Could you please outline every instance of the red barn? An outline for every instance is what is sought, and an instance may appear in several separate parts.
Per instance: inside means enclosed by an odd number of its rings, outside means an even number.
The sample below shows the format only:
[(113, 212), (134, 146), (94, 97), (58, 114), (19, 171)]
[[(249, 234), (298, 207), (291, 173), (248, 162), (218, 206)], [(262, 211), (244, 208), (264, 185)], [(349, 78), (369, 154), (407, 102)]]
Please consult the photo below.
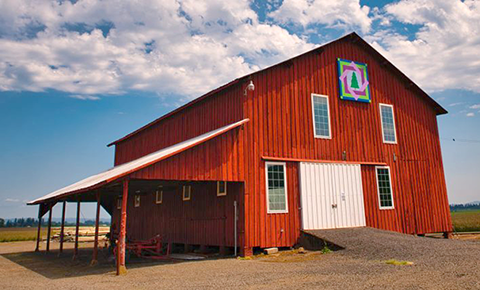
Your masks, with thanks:
[(207, 246), (238, 247), (242, 255), (251, 255), (254, 248), (289, 247), (297, 243), (302, 230), (365, 226), (411, 234), (442, 232), (448, 234), (452, 229), (436, 117), (447, 112), (393, 65), (356, 34), (352, 33), (335, 41), (273, 66), (235, 80), (202, 96), (110, 144), (115, 146), (115, 167), (34, 201), (29, 204), (40, 204), (40, 218), (58, 201), (96, 201), (112, 214), (112, 231), (119, 232), (121, 248), (125, 232), (129, 239), (148, 239), (158, 234), (170, 243)]

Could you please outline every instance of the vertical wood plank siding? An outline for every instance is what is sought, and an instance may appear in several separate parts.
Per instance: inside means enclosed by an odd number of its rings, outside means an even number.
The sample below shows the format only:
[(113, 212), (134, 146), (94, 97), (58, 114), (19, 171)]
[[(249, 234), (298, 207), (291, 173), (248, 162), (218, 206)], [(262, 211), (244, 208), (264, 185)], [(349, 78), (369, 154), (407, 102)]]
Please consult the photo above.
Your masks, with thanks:
[[(164, 190), (162, 204), (155, 204), (155, 192), (142, 193), (139, 207), (134, 207), (134, 200), (135, 194), (131, 192), (128, 198), (127, 232), (129, 240), (147, 240), (159, 234), (163, 237), (164, 241), (197, 245), (234, 246), (234, 210), (233, 203), (243, 191), (243, 185), (239, 183), (229, 183), (227, 196), (217, 196), (216, 182), (192, 183), (192, 190), (191, 201), (182, 201), (182, 186)], [(118, 231), (120, 212), (115, 206), (112, 216), (112, 222)]]
[[(246, 186), (246, 233), (247, 247), (291, 246), (298, 237), (300, 228), (298, 174), (297, 163), (287, 162), (289, 210), (288, 214), (267, 214), (264, 162), (260, 156), (331, 160), (342, 160), (342, 152), (346, 152), (347, 161), (386, 162), (391, 170), (395, 210), (379, 210), (374, 166), (362, 166), (362, 174), (367, 221), (367, 226), (407, 233), (418, 233), (451, 231), (451, 220), (448, 205), (435, 110), (421, 97), (417, 96), (403, 83), (367, 52), (349, 41), (341, 41), (328, 46), (321, 52), (311, 52), (283, 64), (253, 75), (253, 81), (256, 87), (255, 91), (249, 95), (245, 106), (245, 117), (251, 120), (246, 126), (246, 162), (245, 172)], [(340, 100), (338, 90), (337, 57), (367, 63), (372, 99), (371, 104)], [(329, 95), (332, 139), (314, 139), (311, 100), (311, 93)], [(384, 144), (382, 139), (379, 103), (393, 104), (394, 108), (398, 144)]]
[[(191, 107), (187, 108), (180, 113), (175, 114), (117, 144), (115, 151), (115, 165), (119, 165), (172, 145), (241, 120), (242, 112), (241, 101), (242, 103), (242, 94), (235, 86), (203, 100)], [(227, 140), (223, 140), (223, 144), (227, 144)]]
[[(344, 150), (348, 161), (387, 163), (390, 167), (395, 205), (394, 210), (379, 210), (374, 166), (362, 166), (362, 175), (367, 226), (407, 233), (418, 233), (451, 231), (452, 226), (447, 197), (435, 110), (423, 97), (415, 95), (413, 91), (374, 57), (356, 44), (345, 39), (325, 46), (323, 50), (310, 52), (273, 67), (251, 75), (256, 90), (244, 96), (245, 80), (171, 116), (116, 145), (115, 165), (121, 164), (173, 144), (245, 118), (251, 119), (243, 128), (229, 132), (192, 149), (135, 173), (133, 178), (189, 180), (227, 180), (244, 182), (244, 193), (239, 198), (243, 204), (241, 222), (243, 226), (244, 247), (292, 246), (298, 239), (300, 232), (300, 198), (297, 162), (287, 162), (288, 214), (267, 214), (265, 179), (265, 164), (261, 156), (325, 160), (342, 160)], [(367, 63), (372, 104), (339, 100), (336, 58), (341, 58)], [(329, 102), (332, 139), (314, 139), (311, 93), (329, 95)], [(379, 103), (393, 104), (398, 144), (384, 144), (382, 139)], [(142, 214), (156, 217), (159, 212), (144, 210)], [(184, 204), (173, 203), (172, 212), (181, 208)], [(205, 207), (212, 211), (216, 204), (205, 203)], [(130, 217), (135, 218), (135, 211)]]

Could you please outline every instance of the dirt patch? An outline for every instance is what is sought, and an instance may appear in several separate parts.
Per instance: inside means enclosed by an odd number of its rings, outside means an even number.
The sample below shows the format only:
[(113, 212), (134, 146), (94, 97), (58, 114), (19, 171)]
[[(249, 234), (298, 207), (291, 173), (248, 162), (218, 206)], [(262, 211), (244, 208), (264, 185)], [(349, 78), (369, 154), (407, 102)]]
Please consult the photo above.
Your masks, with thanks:
[(277, 253), (269, 255), (261, 254), (253, 256), (253, 260), (257, 260), (262, 262), (283, 263), (299, 263), (309, 261), (317, 260), (322, 258), (323, 253), (319, 251), (304, 251), (304, 252), (297, 250), (285, 250)]
[[(475, 242), (419, 238), (382, 232), (376, 235), (374, 241), (369, 235), (353, 237), (345, 243), (356, 245), (346, 249), (326, 254), (318, 252), (297, 253), (293, 251), (283, 251), (276, 255), (268, 256), (260, 255), (248, 260), (229, 258), (208, 259), (200, 261), (154, 261), (135, 259), (127, 264), (128, 275), (116, 277), (114, 264), (105, 252), (101, 251), (99, 264), (90, 267), (92, 251), (87, 244), (81, 244), (79, 259), (72, 261), (72, 244), (68, 243), (64, 254), (58, 258), (58, 242), (50, 244), (53, 250), (49, 253), (33, 251), (36, 242), (0, 243), (0, 289), (36, 289), (41, 288), (74, 289), (148, 289), (156, 288), (165, 289), (310, 289), (314, 288), (333, 289), (480, 289), (480, 271), (478, 264), (480, 257), (480, 244)], [(413, 262), (413, 265), (397, 266), (385, 263), (390, 259)], [(40, 248), (45, 249), (43, 241)]]

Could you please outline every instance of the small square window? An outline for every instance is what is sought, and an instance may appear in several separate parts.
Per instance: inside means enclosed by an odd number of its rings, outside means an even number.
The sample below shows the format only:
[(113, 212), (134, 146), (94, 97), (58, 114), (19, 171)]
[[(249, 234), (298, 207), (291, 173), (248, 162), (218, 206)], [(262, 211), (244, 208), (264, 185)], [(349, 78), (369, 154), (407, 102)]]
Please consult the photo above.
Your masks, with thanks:
[(227, 182), (225, 181), (217, 181), (217, 196), (226, 196), (227, 194)]
[(156, 190), (155, 194), (156, 196), (155, 200), (156, 204), (162, 204), (163, 200), (163, 188), (162, 186), (158, 186), (160, 187)]
[(185, 201), (189, 201), (191, 198), (191, 185), (184, 185), (183, 188), (182, 200)]
[(136, 207), (140, 207), (140, 195), (135, 195), (134, 200), (134, 206)]

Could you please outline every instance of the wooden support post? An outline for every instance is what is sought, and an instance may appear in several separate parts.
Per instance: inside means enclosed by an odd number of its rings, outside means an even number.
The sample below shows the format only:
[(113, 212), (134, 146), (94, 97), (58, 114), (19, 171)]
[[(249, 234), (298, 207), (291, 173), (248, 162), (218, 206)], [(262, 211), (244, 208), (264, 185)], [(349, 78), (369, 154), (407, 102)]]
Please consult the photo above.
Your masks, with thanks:
[(92, 266), (96, 264), (97, 264), (98, 250), (98, 239), (99, 229), (100, 209), (101, 205), (100, 200), (100, 193), (98, 193), (96, 194), (97, 202), (96, 214), (95, 227), (95, 234), (94, 243), (93, 254), (91, 264)]
[(50, 250), (50, 241), (51, 229), (52, 213), (53, 209), (53, 205), (52, 203), (49, 207), (49, 214), (48, 221), (47, 234), (46, 251), (47, 252), (51, 251)]
[(35, 250), (36, 252), (39, 251), (39, 248), (41, 236), (41, 230), (42, 216), (42, 205), (39, 205), (38, 220), (37, 238), (36, 242), (36, 246)]
[(240, 256), (245, 257), (252, 256), (253, 254), (253, 248), (246, 247), (242, 247), (240, 250)]
[(59, 255), (63, 253), (63, 249), (64, 235), (65, 215), (66, 211), (66, 201), (63, 201), (62, 215), (61, 222), (60, 239), (59, 251)]
[(74, 253), (73, 260), (75, 260), (78, 256), (78, 247), (79, 233), (80, 215), (80, 201), (78, 198), (77, 203), (77, 210), (76, 221), (75, 240)]
[(122, 199), (121, 216), (119, 234), (117, 245), (117, 275), (126, 274), (127, 270), (125, 265), (126, 231), (127, 212), (128, 190), (129, 182), (127, 178), (123, 182), (123, 194)]

